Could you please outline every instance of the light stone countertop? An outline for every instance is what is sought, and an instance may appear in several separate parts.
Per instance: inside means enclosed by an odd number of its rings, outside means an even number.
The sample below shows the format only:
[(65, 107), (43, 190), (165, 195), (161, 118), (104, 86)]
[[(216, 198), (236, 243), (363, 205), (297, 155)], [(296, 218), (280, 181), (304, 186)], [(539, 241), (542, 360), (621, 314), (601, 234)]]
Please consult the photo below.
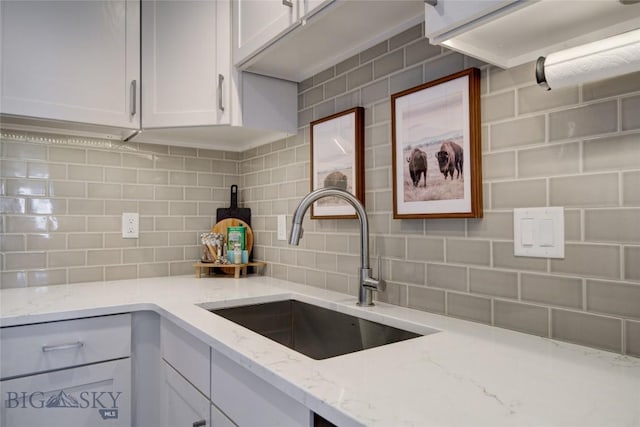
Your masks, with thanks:
[[(381, 303), (371, 308), (355, 307), (355, 297), (271, 278), (255, 276), (241, 279), (219, 278), (168, 277), (5, 290), (0, 290), (0, 327), (150, 309), (169, 319), (320, 415), (341, 426), (564, 426), (640, 426), (640, 359)], [(195, 304), (204, 304), (210, 308), (283, 299), (290, 297), (418, 332), (434, 328), (441, 332), (410, 340), (319, 361), (311, 359), (224, 319), (213, 315)]]

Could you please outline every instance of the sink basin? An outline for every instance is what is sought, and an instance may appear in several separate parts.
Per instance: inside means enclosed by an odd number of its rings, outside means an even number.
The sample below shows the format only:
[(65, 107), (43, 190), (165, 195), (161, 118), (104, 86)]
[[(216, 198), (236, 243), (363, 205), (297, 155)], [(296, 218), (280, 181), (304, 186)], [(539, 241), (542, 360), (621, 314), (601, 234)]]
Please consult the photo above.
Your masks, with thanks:
[(423, 336), (422, 334), (415, 333), (296, 300), (290, 299), (280, 301), (208, 310), (212, 312), (316, 360), (320, 360)]

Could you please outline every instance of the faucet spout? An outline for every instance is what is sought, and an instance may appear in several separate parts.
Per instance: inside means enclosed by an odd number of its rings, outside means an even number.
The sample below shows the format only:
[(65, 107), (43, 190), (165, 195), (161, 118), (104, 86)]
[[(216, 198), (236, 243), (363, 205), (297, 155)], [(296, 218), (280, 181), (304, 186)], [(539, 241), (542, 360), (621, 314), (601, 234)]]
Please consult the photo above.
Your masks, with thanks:
[(305, 196), (300, 202), (294, 213), (289, 240), (289, 244), (297, 246), (303, 233), (302, 223), (305, 213), (312, 204), (319, 199), (331, 196), (341, 198), (353, 206), (356, 212), (360, 225), (360, 256), (361, 260), (360, 275), (359, 305), (369, 306), (373, 305), (373, 299), (372, 294), (374, 290), (379, 290), (382, 285), (382, 281), (371, 278), (371, 270), (369, 264), (369, 231), (368, 218), (363, 205), (355, 196), (348, 192), (339, 188), (333, 187), (325, 187), (313, 191)]

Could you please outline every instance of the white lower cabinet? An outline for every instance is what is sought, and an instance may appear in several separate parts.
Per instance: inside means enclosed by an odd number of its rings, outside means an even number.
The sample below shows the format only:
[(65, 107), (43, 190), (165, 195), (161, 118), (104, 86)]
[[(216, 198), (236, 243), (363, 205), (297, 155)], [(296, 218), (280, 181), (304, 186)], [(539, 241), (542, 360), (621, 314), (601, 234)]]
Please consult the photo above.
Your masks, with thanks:
[(312, 426), (312, 412), (306, 407), (285, 394), (216, 350), (212, 350), (211, 389), (211, 401), (233, 420), (238, 426)]
[(94, 364), (12, 379), (0, 382), (0, 390), (2, 397), (2, 406), (0, 424), (4, 427), (74, 427), (97, 426), (126, 427), (131, 425), (131, 362), (130, 357), (118, 360)]
[(163, 426), (170, 427), (180, 426), (191, 427), (208, 427), (212, 426), (219, 427), (231, 427), (235, 426), (227, 417), (214, 406), (210, 402), (209, 398), (201, 393), (179, 373), (165, 361), (162, 365), (162, 376), (163, 380), (162, 387), (162, 398), (161, 407), (166, 415), (162, 418)]

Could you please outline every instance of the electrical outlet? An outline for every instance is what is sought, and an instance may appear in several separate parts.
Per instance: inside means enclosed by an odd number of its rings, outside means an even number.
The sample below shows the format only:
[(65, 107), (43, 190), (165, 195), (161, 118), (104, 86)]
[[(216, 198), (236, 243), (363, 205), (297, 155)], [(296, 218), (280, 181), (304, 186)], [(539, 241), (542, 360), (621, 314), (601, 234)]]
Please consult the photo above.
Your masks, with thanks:
[(286, 215), (278, 215), (277, 218), (277, 240), (286, 240)]
[(122, 238), (139, 238), (139, 213), (122, 213)]

